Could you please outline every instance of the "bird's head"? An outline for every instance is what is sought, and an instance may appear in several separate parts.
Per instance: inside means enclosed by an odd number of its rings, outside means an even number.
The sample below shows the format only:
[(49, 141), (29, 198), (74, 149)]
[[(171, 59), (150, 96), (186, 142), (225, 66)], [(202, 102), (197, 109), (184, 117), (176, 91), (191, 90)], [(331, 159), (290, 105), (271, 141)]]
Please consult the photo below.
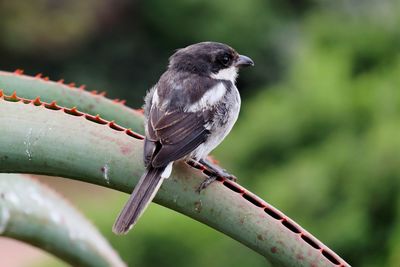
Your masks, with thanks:
[(254, 66), (254, 62), (249, 57), (239, 54), (231, 47), (225, 44), (214, 42), (203, 42), (194, 44), (178, 50), (170, 57), (169, 64), (169, 69), (179, 71), (189, 72), (203, 76), (208, 76), (214, 79), (230, 80), (230, 81), (234, 82), (237, 76), (238, 68), (248, 66)]

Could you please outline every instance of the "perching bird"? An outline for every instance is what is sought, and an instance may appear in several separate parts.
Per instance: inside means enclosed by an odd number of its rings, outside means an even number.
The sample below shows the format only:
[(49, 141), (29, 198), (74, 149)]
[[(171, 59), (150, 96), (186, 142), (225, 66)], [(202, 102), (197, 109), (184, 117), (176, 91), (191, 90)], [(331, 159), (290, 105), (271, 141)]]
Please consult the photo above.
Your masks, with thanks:
[[(160, 78), (158, 82), (146, 95), (144, 108), (145, 116), (144, 162), (146, 169), (113, 226), (113, 231), (117, 234), (125, 234), (131, 229), (147, 206), (153, 199), (164, 179), (170, 176), (174, 162), (183, 159), (193, 159), (205, 165), (211, 172), (223, 177), (232, 178), (227, 172), (205, 160), (209, 153), (220, 144), (232, 128), (238, 117), (241, 102), (239, 93), (235, 85), (239, 67), (254, 65), (253, 61), (248, 57), (239, 54), (232, 48), (225, 44), (213, 42), (202, 42), (178, 50), (170, 57), (167, 71)], [(204, 187), (210, 182), (205, 181), (202, 186)]]

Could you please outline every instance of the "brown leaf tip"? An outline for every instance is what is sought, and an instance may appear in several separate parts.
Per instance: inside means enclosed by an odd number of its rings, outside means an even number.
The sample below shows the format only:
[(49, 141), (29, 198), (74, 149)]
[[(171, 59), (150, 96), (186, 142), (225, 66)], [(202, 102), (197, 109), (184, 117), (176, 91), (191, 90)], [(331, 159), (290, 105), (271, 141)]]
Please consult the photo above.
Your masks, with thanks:
[(32, 102), (32, 104), (36, 105), (34, 106), (38, 106), (42, 105), (42, 103), (40, 99), (40, 97), (36, 97)]
[(22, 75), (24, 72), (24, 70), (22, 69), (17, 69), (13, 72), (17, 75)]

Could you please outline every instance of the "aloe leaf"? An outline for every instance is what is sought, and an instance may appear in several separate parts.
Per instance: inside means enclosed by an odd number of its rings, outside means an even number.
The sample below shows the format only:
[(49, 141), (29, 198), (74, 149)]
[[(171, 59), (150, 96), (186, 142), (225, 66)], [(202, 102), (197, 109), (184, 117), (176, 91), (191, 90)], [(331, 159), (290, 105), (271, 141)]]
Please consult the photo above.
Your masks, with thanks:
[[(73, 115), (66, 113), (64, 109), (52, 110), (44, 107), (44, 105), (36, 106), (30, 102), (13, 102), (0, 99), (0, 123), (3, 127), (0, 137), (0, 172), (37, 173), (72, 178), (104, 186), (125, 192), (130, 193), (144, 169), (142, 162), (143, 143), (140, 137), (100, 119), (78, 114)], [(182, 162), (175, 164), (172, 177), (164, 182), (155, 199), (157, 203), (187, 215), (216, 229), (237, 240), (265, 257), (276, 266), (349, 266), (341, 258), (310, 234), (279, 211), (244, 188), (235, 183), (222, 179), (212, 184), (200, 194), (196, 193), (197, 188), (206, 176), (200, 169), (193, 168)]]
[(84, 90), (75, 86), (75, 84), (65, 84), (61, 82), (55, 82), (42, 77), (34, 77), (23, 75), (18, 71), (14, 73), (8, 72), (0, 71), (0, 90), (3, 90), (6, 95), (10, 95), (16, 90), (18, 94), (22, 98), (34, 99), (38, 97), (43, 101), (48, 102), (57, 101), (57, 104), (68, 108), (77, 107), (80, 111), (94, 115), (98, 114), (109, 121), (114, 120), (119, 124), (127, 128), (131, 128), (139, 132), (143, 133), (144, 131), (142, 114), (138, 111), (127, 107), (122, 102), (108, 99), (101, 94)]
[(75, 209), (56, 193), (33, 179), (19, 174), (0, 174), (0, 235), (20, 240), (43, 249), (53, 254), (73, 266), (94, 267), (121, 267), (125, 265), (116, 253), (93, 225), (88, 221)]

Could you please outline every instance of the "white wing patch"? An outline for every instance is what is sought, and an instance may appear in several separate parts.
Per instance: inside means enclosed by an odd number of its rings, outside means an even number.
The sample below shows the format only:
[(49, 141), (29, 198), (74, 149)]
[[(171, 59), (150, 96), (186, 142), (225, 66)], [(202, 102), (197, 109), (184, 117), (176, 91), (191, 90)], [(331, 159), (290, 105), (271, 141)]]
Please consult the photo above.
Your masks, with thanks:
[(170, 162), (165, 169), (161, 175), (161, 177), (165, 179), (168, 178), (169, 178), (170, 174), (171, 176), (172, 170), (173, 162)]
[(214, 79), (225, 80), (231, 81), (234, 85), (235, 84), (237, 76), (238, 76), (238, 71), (237, 67), (233, 66), (231, 66), (231, 67), (223, 69), (221, 69), (218, 73), (214, 74), (214, 73), (209, 76)]
[(154, 91), (152, 98), (152, 105), (158, 105), (159, 101), (159, 99), (157, 87)]
[(191, 112), (195, 112), (200, 111), (206, 108), (208, 108), (218, 103), (224, 96), (226, 92), (226, 88), (224, 84), (220, 81), (219, 83), (210, 89), (202, 96), (200, 100), (189, 106), (186, 110), (186, 111)]

